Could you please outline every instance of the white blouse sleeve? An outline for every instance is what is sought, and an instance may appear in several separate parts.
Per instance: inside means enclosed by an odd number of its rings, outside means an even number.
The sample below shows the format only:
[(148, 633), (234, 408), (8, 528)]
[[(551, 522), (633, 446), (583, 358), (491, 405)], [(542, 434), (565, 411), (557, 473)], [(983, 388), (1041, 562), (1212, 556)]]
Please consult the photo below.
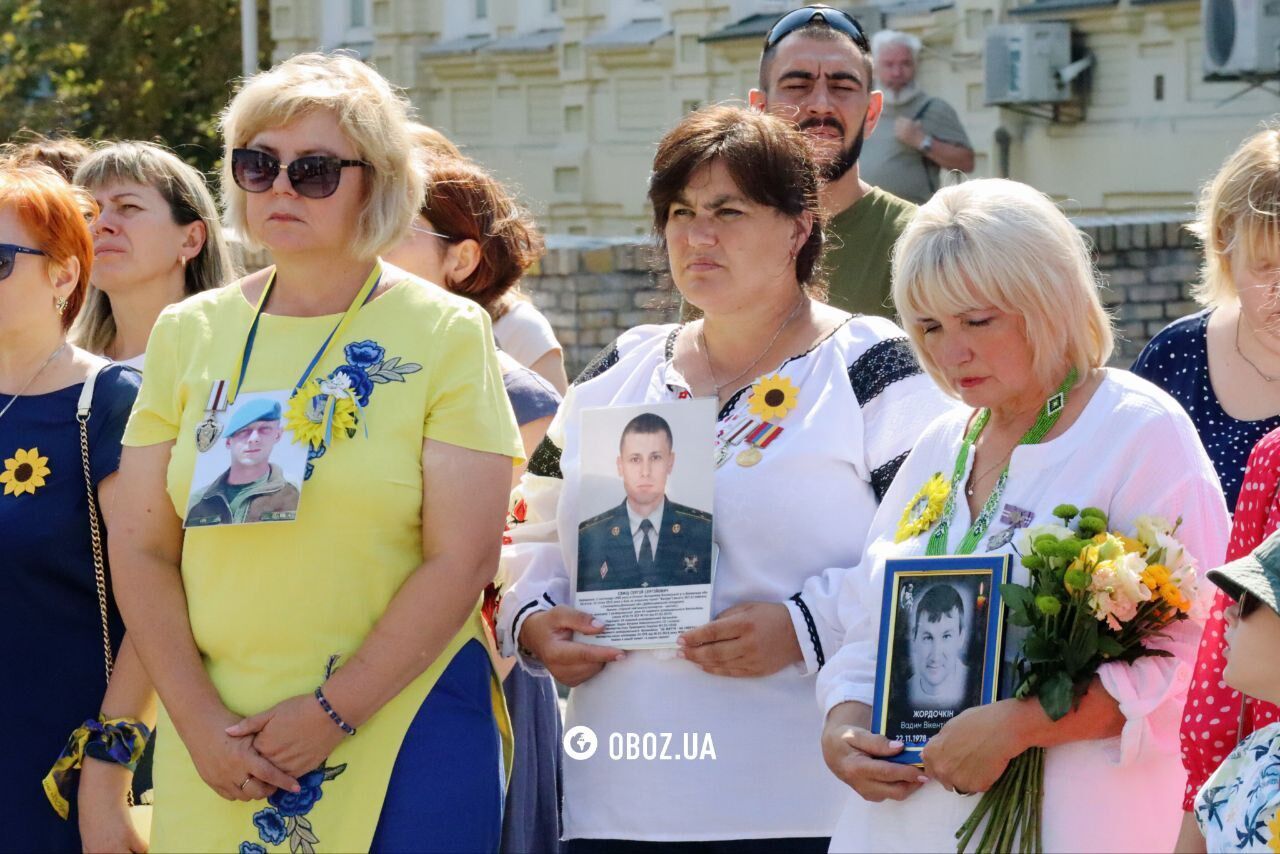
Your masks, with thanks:
[[(885, 321), (881, 322), (897, 335), (880, 340), (856, 358), (848, 368), (849, 383), (857, 402), (857, 424), (850, 425), (849, 434), (854, 447), (855, 469), (869, 484), (882, 508), (885, 496), (912, 447), (931, 422), (957, 405), (955, 400), (945, 395), (927, 374), (922, 371), (906, 339), (898, 328)], [(820, 670), (840, 646), (848, 628), (840, 617), (840, 587), (849, 567), (830, 568), (813, 577), (786, 603), (804, 656), (803, 673), (808, 674)]]
[[(932, 436), (944, 434), (936, 427), (929, 430), (902, 466), (902, 475), (890, 487), (868, 533), (868, 546), (859, 565), (841, 574), (838, 585), (829, 599), (835, 612), (834, 621), (845, 630), (834, 642), (831, 657), (817, 675), (816, 688), (818, 701), (825, 715), (835, 705), (850, 701), (873, 704), (879, 632), (883, 599), (885, 550), (893, 547), (893, 538), (901, 512), (925, 477), (932, 474), (930, 447)], [(894, 553), (901, 555), (905, 546), (899, 546)]]
[(559, 541), (557, 511), (563, 483), (559, 468), (559, 457), (563, 440), (563, 416), (570, 404), (571, 387), (558, 415), (553, 420), (543, 441), (531, 457), (528, 468), (512, 494), (512, 505), (522, 511), (513, 515), (524, 520), (514, 522), (504, 539), (498, 575), (502, 596), (495, 628), (502, 656), (516, 656), (525, 669), (536, 674), (547, 672), (540, 662), (523, 654), (518, 641), (520, 629), (528, 616), (571, 601), (570, 583)]
[(1138, 515), (1159, 515), (1171, 521), (1182, 519), (1176, 536), (1199, 564), (1201, 601), (1190, 619), (1172, 625), (1166, 638), (1153, 640), (1148, 646), (1171, 653), (1171, 657), (1146, 656), (1131, 663), (1108, 662), (1098, 672), (1102, 686), (1117, 702), (1125, 720), (1113, 762), (1119, 765), (1129, 764), (1148, 751), (1175, 755), (1179, 749), (1179, 729), (1182, 711), (1196, 659), (1203, 622), (1214, 589), (1203, 573), (1224, 563), (1230, 528), (1229, 516), (1217, 478), (1189, 419), (1179, 412), (1135, 436), (1134, 467), (1115, 496), (1110, 515), (1112, 529), (1130, 531)]

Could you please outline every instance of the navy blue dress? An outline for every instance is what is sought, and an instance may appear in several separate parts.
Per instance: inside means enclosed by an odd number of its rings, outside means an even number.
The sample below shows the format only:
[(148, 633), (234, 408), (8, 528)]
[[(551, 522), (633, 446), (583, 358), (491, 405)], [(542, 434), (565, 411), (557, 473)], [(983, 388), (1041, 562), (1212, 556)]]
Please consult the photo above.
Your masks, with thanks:
[(1190, 416), (1219, 477), (1228, 508), (1233, 512), (1242, 484), (1248, 457), (1257, 442), (1268, 433), (1280, 426), (1280, 415), (1254, 421), (1238, 420), (1227, 414), (1220, 404), (1210, 382), (1207, 345), (1207, 327), (1212, 310), (1206, 310), (1175, 321), (1153, 338), (1138, 356), (1131, 369), (1136, 374), (1156, 384), (1176, 399)]
[[(7, 851), (81, 851), (74, 800), (69, 821), (60, 819), (45, 796), (41, 783), (75, 728), (98, 714), (105, 688), (103, 648), (76, 410), (81, 383), (55, 392), (18, 398), (0, 421), (0, 578), (3, 585), (0, 607), (0, 683), (15, 692), (6, 697), (12, 729), (6, 741), (4, 771), (0, 775), (0, 803), (5, 804), (7, 817), (0, 844)], [(98, 377), (88, 428), (91, 476), (96, 486), (119, 467), (122, 434), (141, 380), (136, 370), (111, 365)], [(112, 645), (117, 648), (124, 630), (109, 590), (109, 622)], [(8, 396), (0, 395), (0, 406), (9, 401)]]

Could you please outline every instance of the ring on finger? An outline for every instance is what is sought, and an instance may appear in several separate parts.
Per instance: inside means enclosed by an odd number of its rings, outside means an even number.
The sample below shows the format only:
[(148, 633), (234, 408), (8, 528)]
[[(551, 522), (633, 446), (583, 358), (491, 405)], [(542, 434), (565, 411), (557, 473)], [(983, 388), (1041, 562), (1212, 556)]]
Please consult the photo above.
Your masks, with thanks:
[(239, 788), (242, 792), (248, 784), (253, 778), (251, 774), (250, 776), (246, 777), (244, 781), (239, 785)]

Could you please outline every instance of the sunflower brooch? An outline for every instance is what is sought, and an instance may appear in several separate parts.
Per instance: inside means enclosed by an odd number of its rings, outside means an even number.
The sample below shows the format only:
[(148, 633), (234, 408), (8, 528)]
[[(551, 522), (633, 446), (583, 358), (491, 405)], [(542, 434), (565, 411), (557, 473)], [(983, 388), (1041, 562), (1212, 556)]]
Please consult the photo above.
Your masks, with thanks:
[(790, 379), (779, 374), (774, 374), (759, 379), (751, 388), (751, 395), (748, 401), (748, 411), (764, 420), (774, 421), (783, 419), (797, 405), (799, 389), (793, 385)]
[(290, 400), (285, 414), (286, 426), (292, 433), (295, 442), (304, 443), (315, 449), (326, 445), (332, 436), (355, 436), (357, 421), (357, 406), (349, 388), (344, 387), (340, 384), (312, 379), (298, 390)]
[(38, 447), (28, 450), (18, 449), (13, 457), (4, 461), (4, 471), (0, 473), (0, 483), (4, 484), (3, 495), (11, 495), (34, 494), (38, 488), (45, 486), (45, 479), (51, 472), (47, 465), (49, 458), (39, 455)]
[(941, 473), (935, 473), (913, 497), (904, 510), (895, 535), (895, 542), (900, 543), (926, 532), (937, 522), (943, 511), (950, 492), (950, 485)]

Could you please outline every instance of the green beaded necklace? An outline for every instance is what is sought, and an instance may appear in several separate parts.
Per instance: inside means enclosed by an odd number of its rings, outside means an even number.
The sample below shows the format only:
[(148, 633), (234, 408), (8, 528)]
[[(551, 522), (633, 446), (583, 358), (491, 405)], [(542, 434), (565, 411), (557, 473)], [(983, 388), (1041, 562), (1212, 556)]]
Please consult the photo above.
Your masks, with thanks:
[[(957, 497), (961, 492), (960, 482), (964, 475), (971, 450), (990, 419), (990, 409), (983, 408), (979, 413), (965, 436), (957, 458), (948, 496), (940, 519), (929, 538), (925, 555), (936, 556), (946, 554), (950, 525), (955, 513)], [(1078, 374), (1073, 366), (1055, 393), (1048, 398), (1036, 421), (1019, 441), (1018, 445), (1038, 444), (1056, 424), (1067, 403), (1069, 392), (1075, 384)], [(987, 531), (991, 520), (997, 512), (1008, 478), (1009, 464), (1006, 463), (993, 490), (956, 550), (956, 554), (971, 554)]]

